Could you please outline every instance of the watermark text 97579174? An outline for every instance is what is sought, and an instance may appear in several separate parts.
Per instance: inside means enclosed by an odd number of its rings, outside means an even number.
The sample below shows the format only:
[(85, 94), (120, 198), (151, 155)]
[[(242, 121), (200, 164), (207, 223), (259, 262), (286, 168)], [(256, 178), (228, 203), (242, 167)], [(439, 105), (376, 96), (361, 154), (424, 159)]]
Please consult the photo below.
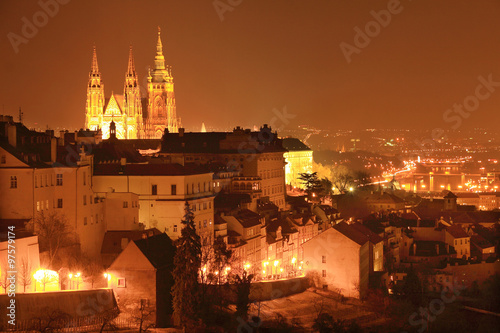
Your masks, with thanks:
[(9, 298), (9, 300), (6, 311), (9, 318), (8, 323), (14, 326), (16, 318), (16, 302), (15, 298), (16, 274), (16, 258), (15, 235), (15, 226), (9, 226), (7, 234), (8, 243), (7, 260), (7, 271), (3, 273), (7, 274), (6, 292)]

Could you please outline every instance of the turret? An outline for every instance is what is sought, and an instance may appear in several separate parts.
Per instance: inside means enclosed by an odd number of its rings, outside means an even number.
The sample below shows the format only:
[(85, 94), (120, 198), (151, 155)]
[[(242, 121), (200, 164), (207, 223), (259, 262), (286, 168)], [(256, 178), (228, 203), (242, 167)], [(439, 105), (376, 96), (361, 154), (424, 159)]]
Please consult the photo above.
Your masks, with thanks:
[(96, 51), (96, 47), (94, 45), (93, 51), (93, 55), (91, 69), (89, 75), (89, 80), (87, 90), (86, 112), (85, 127), (87, 129), (95, 130), (98, 128), (103, 116), (104, 98), (104, 86), (101, 74), (99, 70), (97, 59)]

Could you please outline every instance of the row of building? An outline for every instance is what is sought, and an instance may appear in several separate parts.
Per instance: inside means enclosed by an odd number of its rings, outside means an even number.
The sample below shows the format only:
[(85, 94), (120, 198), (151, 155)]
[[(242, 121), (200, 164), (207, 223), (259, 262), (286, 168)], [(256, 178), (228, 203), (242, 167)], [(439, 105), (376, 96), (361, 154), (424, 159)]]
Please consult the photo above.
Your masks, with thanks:
[[(99, 257), (105, 245), (106, 233), (127, 231), (132, 232), (153, 228), (165, 233), (174, 240), (180, 236), (185, 202), (189, 204), (194, 213), (196, 226), (204, 244), (211, 244), (216, 236), (221, 236), (237, 250), (245, 262), (250, 260), (253, 267), (260, 266), (260, 251), (250, 250), (247, 241), (249, 234), (243, 228), (258, 210), (267, 208), (276, 213), (285, 209), (285, 181), (293, 183), (300, 172), (309, 172), (312, 167), (312, 151), (296, 139), (281, 139), (265, 124), (257, 133), (237, 127), (232, 132), (190, 133), (180, 129), (177, 134), (165, 131), (161, 140), (117, 140), (115, 124), (110, 124), (110, 138), (102, 141), (100, 131), (61, 132), (57, 138), (52, 131), (41, 132), (31, 131), (7, 115), (0, 118), (0, 219), (2, 226), (11, 225), (21, 226), (43, 215), (55, 215), (65, 219), (78, 238), (82, 251), (93, 257)], [(259, 226), (263, 223), (264, 229), (256, 228), (254, 236), (263, 234), (266, 241), (268, 223), (259, 218)], [(316, 224), (315, 220), (306, 220), (305, 225)], [(260, 238), (258, 248), (265, 247)], [(294, 257), (298, 260), (296, 243)], [(279, 257), (265, 254), (269, 258)]]

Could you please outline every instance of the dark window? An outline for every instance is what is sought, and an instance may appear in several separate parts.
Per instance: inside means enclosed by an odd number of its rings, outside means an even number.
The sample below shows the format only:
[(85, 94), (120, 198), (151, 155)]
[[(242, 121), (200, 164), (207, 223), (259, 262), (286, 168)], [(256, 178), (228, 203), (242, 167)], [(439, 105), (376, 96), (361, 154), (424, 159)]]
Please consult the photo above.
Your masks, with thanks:
[(57, 208), (63, 208), (63, 200), (64, 199), (61, 198), (57, 199)]
[(56, 177), (56, 186), (62, 186), (63, 184), (63, 174), (57, 174)]
[(326, 277), (326, 270), (322, 270), (322, 277)]
[(322, 263), (326, 263), (326, 256), (322, 256)]
[(128, 203), (129, 202), (125, 201), (123, 203), (123, 208), (128, 208)]
[(177, 232), (177, 225), (174, 225), (173, 230), (173, 232)]
[(176, 185), (174, 184), (172, 185), (171, 186), (171, 195), (176, 195)]
[(17, 188), (17, 176), (11, 176), (10, 181), (10, 188), (14, 189)]
[(157, 185), (152, 185), (152, 195), (157, 195)]

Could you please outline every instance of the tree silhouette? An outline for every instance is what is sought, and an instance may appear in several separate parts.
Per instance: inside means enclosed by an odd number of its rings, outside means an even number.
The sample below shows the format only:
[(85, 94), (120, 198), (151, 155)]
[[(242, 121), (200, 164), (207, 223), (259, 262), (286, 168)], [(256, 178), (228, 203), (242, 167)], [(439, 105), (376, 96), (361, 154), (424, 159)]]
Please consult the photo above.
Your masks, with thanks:
[(64, 215), (59, 214), (53, 211), (48, 213), (41, 211), (30, 224), (28, 228), (32, 229), (33, 233), (37, 235), (39, 239), (40, 251), (47, 251), (49, 263), (47, 263), (49, 268), (57, 270), (54, 266), (57, 257), (61, 248), (75, 244), (75, 234), (69, 228), (67, 220)]
[(20, 262), (20, 266), (18, 274), (19, 283), (23, 286), (23, 292), (26, 292), (26, 287), (32, 284), (33, 278), (31, 274), (32, 272), (32, 266), (30, 261), (25, 257), (23, 257)]
[(254, 276), (250, 273), (249, 276), (245, 270), (241, 275), (234, 275), (234, 283), (236, 287), (236, 315), (241, 317), (245, 320), (247, 320), (248, 313), (250, 302), (249, 296), (250, 294), (251, 282)]
[(334, 187), (341, 193), (346, 193), (350, 187), (354, 186), (354, 177), (351, 171), (345, 165), (339, 165), (331, 169), (331, 181)]
[(314, 193), (318, 193), (322, 191), (322, 188), (321, 183), (317, 175), (317, 171), (312, 173), (299, 173), (299, 177), (298, 178), (301, 182), (302, 185), (304, 185), (306, 193), (310, 196)]
[(174, 263), (175, 267), (173, 271), (174, 283), (172, 290), (174, 317), (176, 323), (185, 328), (193, 325), (199, 317), (199, 310), (200, 288), (198, 282), (198, 276), (201, 266), (201, 241), (195, 230), (194, 215), (187, 201), (185, 202), (185, 214), (181, 222), (184, 226), (181, 231), (181, 236), (177, 241), (177, 250), (174, 259)]

